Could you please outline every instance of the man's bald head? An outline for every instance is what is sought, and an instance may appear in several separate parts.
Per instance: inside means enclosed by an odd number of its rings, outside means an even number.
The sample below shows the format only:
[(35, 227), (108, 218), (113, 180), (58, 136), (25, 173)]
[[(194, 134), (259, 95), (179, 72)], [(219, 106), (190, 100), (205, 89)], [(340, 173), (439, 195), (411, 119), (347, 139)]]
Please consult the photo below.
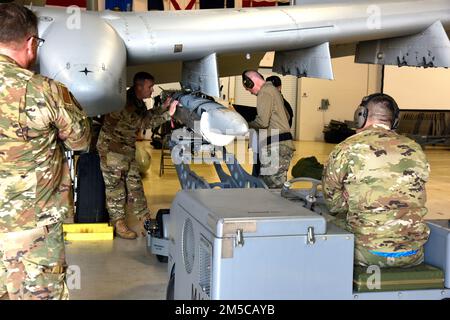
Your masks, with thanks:
[(243, 80), (243, 85), (246, 90), (255, 95), (257, 95), (261, 88), (264, 84), (265, 83), (264, 78), (260, 73), (255, 70), (247, 70), (242, 73)]
[(257, 79), (264, 80), (263, 76), (258, 72), (254, 70), (248, 70), (245, 72), (245, 76), (246, 75), (252, 79)]

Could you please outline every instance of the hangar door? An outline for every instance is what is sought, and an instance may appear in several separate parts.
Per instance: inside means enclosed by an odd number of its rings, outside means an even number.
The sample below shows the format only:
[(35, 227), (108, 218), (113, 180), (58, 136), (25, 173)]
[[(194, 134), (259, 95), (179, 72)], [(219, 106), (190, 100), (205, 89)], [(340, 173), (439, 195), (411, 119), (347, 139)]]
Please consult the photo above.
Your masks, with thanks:
[[(298, 82), (296, 77), (292, 76), (282, 76), (271, 71), (271, 69), (265, 68), (261, 68), (257, 70), (266, 78), (270, 76), (275, 75), (279, 76), (282, 82), (282, 93), (284, 97), (290, 104), (293, 110), (294, 116), (291, 131), (294, 137), (296, 136), (297, 112), (297, 90)], [(235, 100), (234, 104), (256, 107), (256, 96), (252, 95), (243, 88), (242, 83), (242, 77), (237, 75), (235, 82)]]

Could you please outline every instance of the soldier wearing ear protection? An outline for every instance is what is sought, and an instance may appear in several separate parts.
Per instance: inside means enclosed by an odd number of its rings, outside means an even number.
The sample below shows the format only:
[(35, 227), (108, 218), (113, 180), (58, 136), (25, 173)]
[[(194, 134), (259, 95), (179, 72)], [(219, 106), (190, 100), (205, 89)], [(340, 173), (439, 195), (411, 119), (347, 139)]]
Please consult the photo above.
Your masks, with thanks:
[(257, 155), (257, 162), (253, 169), (253, 175), (259, 177), (266, 183), (269, 188), (281, 188), (287, 177), (287, 172), (295, 149), (292, 141), (292, 137), (288, 120), (288, 114), (285, 110), (284, 103), (281, 93), (276, 89), (270, 81), (266, 82), (261, 74), (254, 70), (245, 70), (242, 75), (243, 87), (252, 94), (257, 96), (257, 115), (254, 121), (249, 123), (249, 128), (258, 129), (258, 146), (252, 145), (253, 152)]
[(423, 260), (423, 246), (428, 239), (429, 230), (423, 219), (427, 212), (425, 205), (426, 200), (425, 185), (429, 175), (429, 166), (425, 155), (420, 146), (412, 140), (393, 131), (398, 126), (399, 110), (395, 100), (387, 95), (377, 93), (364, 98), (355, 112), (355, 121), (358, 133), (350, 137), (335, 147), (330, 155), (323, 174), (323, 191), (330, 213), (338, 216), (337, 222), (355, 235), (355, 264), (364, 266), (375, 265), (382, 267), (406, 267), (420, 264)]
[(376, 100), (380, 101), (383, 100), (385, 104), (389, 107), (392, 113), (391, 117), (392, 117), (390, 128), (394, 131), (398, 126), (399, 113), (399, 109), (397, 104), (393, 98), (388, 95), (380, 93), (376, 93), (371, 95), (364, 97), (359, 107), (355, 110), (354, 119), (355, 125), (357, 129), (363, 128), (366, 124), (369, 113), (368, 106), (369, 102)]
[(249, 72), (253, 72), (259, 76), (263, 81), (264, 79), (264, 77), (258, 72), (254, 70), (245, 70), (242, 74), (242, 79), (244, 88), (249, 89), (253, 89), (255, 85), (255, 84), (251, 78), (248, 75)]

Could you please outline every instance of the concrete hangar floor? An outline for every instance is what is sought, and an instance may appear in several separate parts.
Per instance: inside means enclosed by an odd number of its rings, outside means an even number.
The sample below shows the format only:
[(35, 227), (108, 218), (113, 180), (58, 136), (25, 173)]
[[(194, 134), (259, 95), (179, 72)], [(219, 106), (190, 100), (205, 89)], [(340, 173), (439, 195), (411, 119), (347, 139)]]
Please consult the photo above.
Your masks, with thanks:
[[(165, 299), (165, 295), (168, 278), (167, 273), (167, 264), (158, 262), (156, 257), (147, 252), (146, 239), (141, 236), (136, 240), (125, 240), (117, 238), (112, 241), (100, 241), (70, 242), (66, 243), (67, 261), (70, 266), (76, 266), (80, 273), (79, 283), (72, 283), (70, 293), (72, 299), (85, 299), (89, 300), (106, 299)], [(429, 212), (426, 219), (450, 219), (450, 198), (449, 194), (450, 186), (450, 149), (439, 147), (426, 147), (425, 151), (431, 166), (431, 173), (427, 188), (427, 205)], [(138, 142), (137, 147), (146, 149), (152, 156), (151, 166), (143, 180), (146, 197), (152, 214), (156, 214), (157, 210), (161, 208), (169, 208), (172, 200), (180, 187), (175, 170), (166, 170), (163, 176), (159, 177), (160, 150), (154, 150), (147, 141)], [(291, 167), (302, 157), (315, 156), (321, 163), (325, 162), (334, 145), (321, 142), (295, 142), (296, 150)], [(192, 165), (193, 170), (211, 182), (218, 181), (211, 165)], [(139, 231), (139, 225), (136, 219), (130, 217), (129, 222), (134, 231)], [(245, 168), (250, 171), (250, 164), (244, 164)]]

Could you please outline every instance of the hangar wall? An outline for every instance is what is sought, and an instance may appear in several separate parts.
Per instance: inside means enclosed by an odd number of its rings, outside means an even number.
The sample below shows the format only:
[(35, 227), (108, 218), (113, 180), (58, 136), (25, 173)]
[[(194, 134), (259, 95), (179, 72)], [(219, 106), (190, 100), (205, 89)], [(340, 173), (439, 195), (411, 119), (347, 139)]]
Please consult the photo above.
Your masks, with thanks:
[[(380, 90), (381, 67), (379, 66), (354, 63), (354, 56), (336, 58), (332, 60), (334, 75), (334, 80), (329, 80), (306, 78), (299, 79), (299, 86), (297, 105), (297, 131), (296, 140), (311, 141), (323, 141), (323, 135), (322, 131), (325, 125), (329, 123), (332, 119), (341, 121), (353, 119), (353, 114), (356, 107), (360, 102), (363, 96)], [(319, 109), (322, 99), (328, 99), (329, 103), (328, 109), (324, 110)]]
[(397, 101), (400, 108), (407, 109), (427, 109), (450, 110), (450, 69), (433, 69), (411, 68), (402, 68), (386, 66), (384, 91), (388, 94), (392, 95)]
[[(343, 121), (352, 119), (354, 110), (363, 96), (369, 93), (381, 91), (381, 66), (354, 63), (354, 56), (340, 58), (333, 59), (334, 81), (305, 78), (300, 79), (297, 104), (297, 140), (312, 141), (323, 141), (322, 128), (332, 119)], [(399, 68), (394, 66), (385, 66), (384, 92), (393, 96), (401, 109), (427, 109), (450, 110), (450, 69)], [(330, 105), (327, 111), (319, 110), (321, 99), (329, 99)]]

